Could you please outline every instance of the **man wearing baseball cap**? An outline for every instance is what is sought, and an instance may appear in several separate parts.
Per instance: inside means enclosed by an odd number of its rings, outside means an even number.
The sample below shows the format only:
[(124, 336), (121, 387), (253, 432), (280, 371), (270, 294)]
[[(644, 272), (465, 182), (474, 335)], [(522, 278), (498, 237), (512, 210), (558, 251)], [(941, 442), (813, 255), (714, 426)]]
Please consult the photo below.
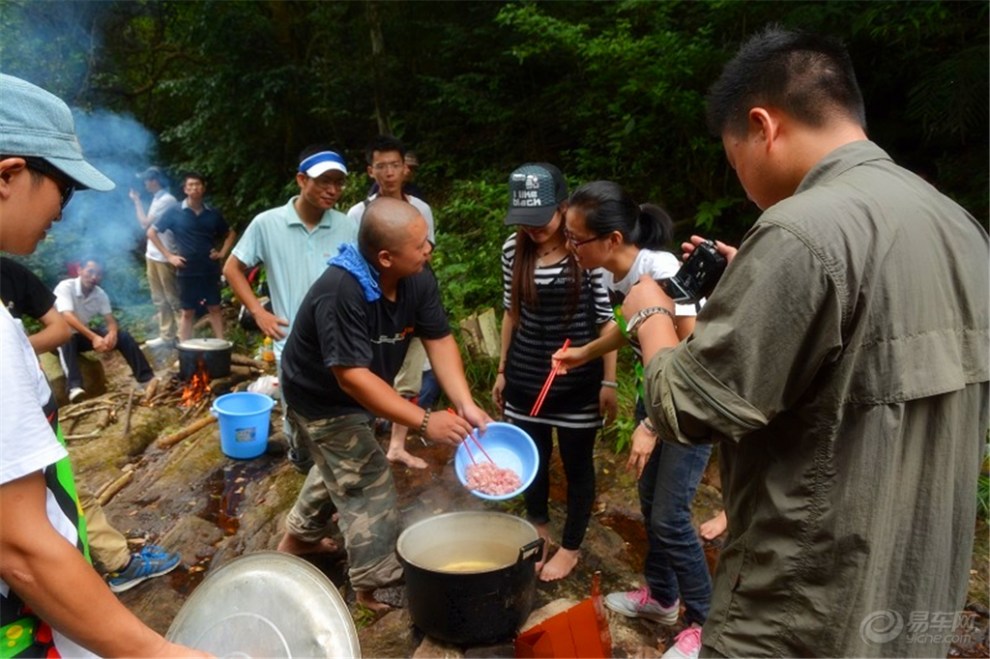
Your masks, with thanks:
[[(202, 653), (170, 643), (129, 612), (114, 596), (87, 560), (88, 550), (84, 519), (80, 515), (67, 451), (56, 436), (56, 405), (22, 325), (0, 304), (0, 456), (0, 556), (0, 635), (4, 640), (4, 652), (12, 656), (206, 656)], [(115, 184), (84, 159), (69, 108), (59, 98), (23, 80), (0, 73), (0, 252), (29, 255), (61, 213), (76, 189), (112, 190)]]
[[(181, 304), (176, 269), (152, 241), (147, 239), (145, 255), (147, 279), (153, 304), (158, 312), (159, 328), (159, 336), (146, 342), (148, 347), (155, 348), (162, 346), (173, 347), (177, 341), (179, 317), (181, 313)], [(140, 194), (132, 188), (128, 194), (134, 204), (135, 215), (144, 233), (173, 208), (178, 207), (179, 203), (167, 188), (167, 180), (161, 169), (155, 166), (151, 166), (135, 176), (143, 182), (145, 190), (153, 197), (146, 211)], [(171, 232), (166, 232), (161, 236), (171, 251), (175, 251), (175, 242)]]
[[(340, 244), (357, 242), (358, 223), (333, 208), (346, 185), (347, 169), (344, 159), (327, 144), (312, 144), (301, 152), (295, 177), (300, 193), (282, 206), (262, 212), (253, 219), (227, 259), (223, 272), (233, 291), (252, 315), (262, 332), (273, 339), (277, 364), (281, 364), (281, 353), (300, 303), (312, 284), (324, 270), (329, 259), (337, 254)], [(272, 308), (269, 312), (255, 294), (244, 270), (260, 263), (265, 265)], [(311, 464), (307, 455), (296, 446), (291, 431), (286, 424), (283, 430), (290, 445), (289, 458), (300, 471), (306, 472)]]

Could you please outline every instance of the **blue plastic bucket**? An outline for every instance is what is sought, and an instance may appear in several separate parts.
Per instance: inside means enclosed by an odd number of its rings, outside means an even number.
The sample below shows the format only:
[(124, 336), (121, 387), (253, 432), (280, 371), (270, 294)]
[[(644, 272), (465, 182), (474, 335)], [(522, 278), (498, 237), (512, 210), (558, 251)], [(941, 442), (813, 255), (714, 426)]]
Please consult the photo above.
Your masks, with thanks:
[(231, 458), (248, 459), (257, 457), (265, 452), (268, 438), (271, 410), (275, 402), (271, 397), (253, 392), (235, 392), (218, 397), (213, 403), (211, 411), (218, 420), (222, 452)]

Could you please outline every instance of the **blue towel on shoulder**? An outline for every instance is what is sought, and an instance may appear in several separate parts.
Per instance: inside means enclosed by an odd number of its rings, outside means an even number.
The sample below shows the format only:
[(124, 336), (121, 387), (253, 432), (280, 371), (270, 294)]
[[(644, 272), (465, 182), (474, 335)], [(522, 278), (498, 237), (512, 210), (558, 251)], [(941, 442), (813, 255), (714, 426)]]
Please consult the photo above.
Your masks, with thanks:
[(339, 246), (339, 254), (328, 260), (328, 265), (336, 266), (345, 270), (353, 275), (359, 282), (367, 302), (376, 302), (381, 296), (381, 291), (378, 280), (380, 274), (365, 260), (354, 244), (346, 243)]

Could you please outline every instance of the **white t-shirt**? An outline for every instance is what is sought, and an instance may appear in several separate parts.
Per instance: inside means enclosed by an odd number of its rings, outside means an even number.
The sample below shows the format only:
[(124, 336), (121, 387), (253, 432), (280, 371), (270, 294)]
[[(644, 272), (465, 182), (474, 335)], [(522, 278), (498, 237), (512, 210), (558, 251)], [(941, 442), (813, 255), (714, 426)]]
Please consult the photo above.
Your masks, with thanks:
[[(674, 276), (682, 265), (675, 255), (669, 252), (640, 249), (628, 273), (620, 281), (615, 281), (612, 273), (605, 269), (602, 280), (607, 290), (620, 293), (623, 298), (627, 295), (634, 284), (645, 274), (655, 279), (664, 279)], [(675, 304), (675, 315), (680, 317), (695, 316), (705, 300), (701, 300), (698, 304)]]
[[(431, 208), (426, 202), (416, 197), (409, 195), (404, 195), (404, 200), (413, 205), (426, 220), (428, 227), (428, 239), (432, 244), (436, 243), (435, 237), (434, 218)], [(366, 202), (375, 199), (379, 195), (375, 195), (366, 200), (354, 205), (348, 210), (347, 214), (359, 227), (361, 219), (366, 208)]]
[[(95, 286), (88, 296), (83, 293), (80, 278), (77, 277), (60, 281), (54, 291), (56, 297), (55, 306), (58, 312), (71, 311), (85, 326), (95, 317), (101, 319), (112, 312), (109, 298), (100, 286)], [(76, 333), (76, 329), (72, 329), (72, 333)]]
[[(43, 411), (43, 407), (49, 400), (51, 392), (34, 352), (19, 320), (14, 319), (6, 309), (0, 306), (0, 380), (3, 384), (0, 390), (0, 486), (44, 469), (67, 456), (66, 450), (58, 441)], [(64, 514), (53, 492), (49, 488), (46, 492), (46, 510), (49, 521), (58, 533), (74, 546), (78, 540), (77, 528)], [(61, 656), (84, 657), (94, 656), (53, 629), (55, 645)], [(0, 598), (6, 599), (11, 593), (9, 586), (0, 579)]]
[[(147, 213), (149, 223), (148, 226), (152, 226), (170, 210), (179, 204), (177, 199), (165, 189), (160, 189), (154, 196), (149, 206)], [(165, 262), (168, 260), (151, 240), (147, 240), (145, 257), (154, 261)], [(160, 238), (171, 251), (175, 252), (175, 242), (170, 230), (159, 234)]]

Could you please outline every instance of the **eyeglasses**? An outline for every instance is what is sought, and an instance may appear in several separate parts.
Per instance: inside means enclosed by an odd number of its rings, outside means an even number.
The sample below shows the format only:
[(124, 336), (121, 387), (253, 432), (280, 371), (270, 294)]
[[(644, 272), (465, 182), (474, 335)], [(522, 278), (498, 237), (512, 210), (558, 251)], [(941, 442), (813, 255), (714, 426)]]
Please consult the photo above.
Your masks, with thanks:
[(372, 169), (377, 172), (385, 171), (386, 170), (393, 171), (397, 171), (401, 169), (405, 166), (404, 162), (398, 161), (391, 162), (387, 162), (377, 163), (372, 166)]
[(588, 243), (602, 239), (607, 236), (596, 236), (586, 239), (580, 240), (565, 228), (563, 231), (564, 238), (570, 247), (576, 248)]
[(75, 190), (75, 184), (70, 180), (59, 170), (43, 159), (29, 157), (25, 157), (24, 160), (28, 168), (51, 179), (59, 188), (61, 199), (60, 203), (62, 211), (71, 199)]
[(314, 178), (310, 177), (310, 180), (318, 187), (322, 189), (328, 189), (335, 188), (339, 190), (345, 189), (347, 184), (346, 179), (340, 178)]

